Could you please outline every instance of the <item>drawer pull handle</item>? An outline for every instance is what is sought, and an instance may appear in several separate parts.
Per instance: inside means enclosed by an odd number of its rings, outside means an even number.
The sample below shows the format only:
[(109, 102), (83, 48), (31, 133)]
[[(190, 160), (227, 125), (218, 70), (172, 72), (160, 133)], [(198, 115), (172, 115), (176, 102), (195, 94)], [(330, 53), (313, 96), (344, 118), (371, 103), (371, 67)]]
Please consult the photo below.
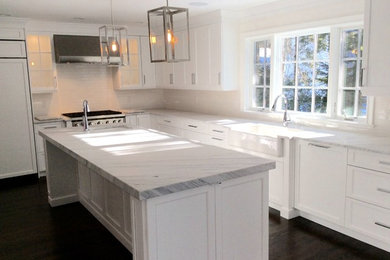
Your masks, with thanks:
[(214, 137), (212, 137), (213, 140), (222, 141), (223, 141), (223, 139)]
[(376, 225), (389, 229), (390, 229), (390, 226), (379, 222), (375, 222), (375, 226)]
[(387, 165), (390, 166), (390, 162), (383, 161), (379, 161), (379, 164)]
[(390, 194), (390, 190), (388, 190), (381, 188), (377, 188), (377, 191), (381, 192), (388, 193)]
[(213, 129), (212, 131), (218, 133), (223, 133), (225, 132), (221, 130), (217, 130)]
[(331, 147), (329, 146), (322, 145), (311, 143), (310, 143), (307, 145), (312, 146), (325, 149), (329, 149)]
[(172, 123), (171, 122), (170, 120), (164, 120), (164, 122), (168, 123)]
[(192, 125), (188, 125), (188, 127), (195, 128), (199, 127), (198, 126)]
[(48, 127), (44, 127), (44, 129), (53, 129), (58, 127), (56, 126), (46, 126)]

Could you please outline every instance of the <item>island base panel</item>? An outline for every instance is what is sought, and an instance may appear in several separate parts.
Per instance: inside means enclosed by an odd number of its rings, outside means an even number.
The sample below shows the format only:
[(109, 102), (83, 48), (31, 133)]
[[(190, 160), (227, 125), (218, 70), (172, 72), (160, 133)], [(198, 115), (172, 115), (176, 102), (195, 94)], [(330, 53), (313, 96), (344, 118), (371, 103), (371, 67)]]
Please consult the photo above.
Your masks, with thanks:
[(53, 207), (62, 205), (78, 201), (78, 193), (77, 188), (78, 184), (77, 171), (77, 161), (69, 155), (55, 146), (49, 142), (45, 141), (45, 148), (47, 176), (48, 198), (49, 204)]

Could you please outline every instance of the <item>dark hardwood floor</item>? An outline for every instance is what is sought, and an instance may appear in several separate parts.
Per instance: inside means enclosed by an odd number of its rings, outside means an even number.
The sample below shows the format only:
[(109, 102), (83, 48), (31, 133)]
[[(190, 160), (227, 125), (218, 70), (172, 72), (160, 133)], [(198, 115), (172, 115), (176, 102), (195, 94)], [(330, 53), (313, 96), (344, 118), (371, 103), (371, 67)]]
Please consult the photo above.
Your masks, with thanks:
[[(75, 203), (55, 208), (51, 208), (47, 202), (46, 182), (44, 178), (38, 179), (35, 175), (23, 177), (0, 180), (0, 259), (4, 260), (11, 259), (132, 259), (131, 253), (124, 247), (79, 203)], [(277, 211), (270, 209), (270, 259), (390, 259), (389, 253), (348, 237), (302, 218), (298, 218), (288, 221), (280, 218)]]

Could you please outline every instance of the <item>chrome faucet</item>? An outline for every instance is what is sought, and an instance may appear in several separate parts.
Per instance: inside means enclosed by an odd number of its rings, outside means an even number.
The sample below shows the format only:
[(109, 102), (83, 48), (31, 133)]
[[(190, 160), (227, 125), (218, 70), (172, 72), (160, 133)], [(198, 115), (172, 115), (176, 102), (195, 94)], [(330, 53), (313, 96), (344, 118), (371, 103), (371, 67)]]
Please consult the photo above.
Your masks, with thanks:
[(283, 94), (281, 94), (276, 97), (272, 107), (271, 110), (271, 111), (275, 111), (276, 109), (277, 102), (279, 98), (283, 98), (284, 99), (284, 103), (285, 107), (283, 118), (283, 126), (287, 126), (289, 121), (291, 121), (287, 114), (287, 105), (288, 105), (287, 101), (288, 101), (286, 96)]
[(86, 113), (90, 111), (89, 108), (88, 102), (89, 101), (85, 100), (83, 102), (83, 115), (82, 119), (83, 123), (83, 127), (84, 131), (89, 131), (88, 118), (88, 114)]

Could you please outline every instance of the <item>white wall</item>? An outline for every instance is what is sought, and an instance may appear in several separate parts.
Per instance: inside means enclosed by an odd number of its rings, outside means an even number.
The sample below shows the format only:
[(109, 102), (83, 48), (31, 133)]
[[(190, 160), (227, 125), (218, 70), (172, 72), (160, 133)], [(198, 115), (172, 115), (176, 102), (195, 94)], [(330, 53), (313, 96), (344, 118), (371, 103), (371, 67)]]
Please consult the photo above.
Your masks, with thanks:
[[(364, 5), (364, 0), (296, 0), (292, 1), (284, 1), (274, 2), (257, 8), (253, 8), (245, 12), (240, 24), (240, 30), (241, 34), (240, 41), (242, 47), (244, 38), (263, 33), (279, 32), (302, 29), (308, 26), (314, 27), (327, 25), (337, 23), (344, 21), (359, 20), (363, 21)], [(245, 113), (241, 111), (241, 99), (240, 90), (231, 92), (194, 91), (178, 90), (164, 90), (164, 100), (166, 108), (206, 113), (218, 114), (270, 120), (269, 116), (265, 116)], [(374, 120), (375, 128), (367, 131), (376, 131), (382, 133), (386, 133), (390, 127), (390, 98), (376, 98), (374, 113)], [(241, 47), (240, 57), (242, 63), (244, 52)], [(242, 88), (245, 83), (241, 82), (237, 89)], [(244, 79), (242, 70), (240, 73), (240, 80)]]

